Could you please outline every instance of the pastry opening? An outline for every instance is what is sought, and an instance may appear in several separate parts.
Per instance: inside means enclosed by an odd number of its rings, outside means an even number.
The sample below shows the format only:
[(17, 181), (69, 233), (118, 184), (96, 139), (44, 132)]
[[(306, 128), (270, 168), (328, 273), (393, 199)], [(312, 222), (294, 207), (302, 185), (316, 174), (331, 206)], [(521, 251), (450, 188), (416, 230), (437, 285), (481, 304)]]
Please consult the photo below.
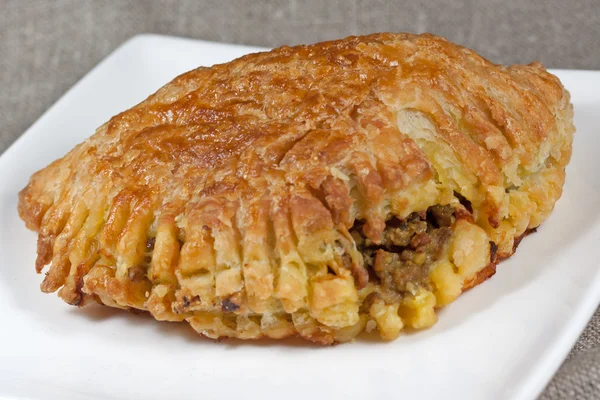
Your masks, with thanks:
[(380, 243), (375, 243), (363, 233), (364, 221), (356, 221), (350, 232), (364, 261), (364, 267), (368, 270), (370, 281), (377, 282), (380, 289), (380, 295), (388, 302), (397, 302), (406, 294), (413, 291), (418, 287), (423, 287), (429, 289), (428, 279), (431, 265), (440, 258), (447, 248), (451, 235), (451, 226), (456, 222), (455, 208), (450, 205), (434, 205), (423, 211), (412, 213), (404, 219), (392, 218), (387, 221)]
[(468, 212), (472, 214), (473, 212), (473, 210), (471, 202), (458, 192), (454, 191), (454, 195)]

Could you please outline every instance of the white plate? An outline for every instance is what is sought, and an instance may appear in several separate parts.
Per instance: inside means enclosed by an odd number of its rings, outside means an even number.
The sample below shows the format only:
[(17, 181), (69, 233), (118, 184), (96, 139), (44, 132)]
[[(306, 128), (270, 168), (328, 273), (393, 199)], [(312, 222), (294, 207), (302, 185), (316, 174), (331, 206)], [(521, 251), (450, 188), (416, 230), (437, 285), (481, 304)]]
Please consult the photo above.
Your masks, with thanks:
[(600, 112), (600, 72), (555, 71), (572, 94), (578, 131), (565, 191), (553, 214), (537, 233), (525, 238), (514, 258), (502, 263), (493, 279), (461, 296), (454, 304), (442, 311), (437, 326), (417, 334), (407, 334), (390, 343), (360, 341), (350, 344), (321, 348), (294, 343), (215, 343), (197, 336), (187, 324), (159, 323), (150, 318), (103, 307), (73, 308), (54, 296), (39, 292), (40, 277), (34, 271), (36, 234), (26, 230), (16, 211), (17, 193), (26, 183), (30, 174), (57, 158), (88, 136), (109, 117), (136, 104), (178, 74), (198, 66), (223, 62), (258, 49), (144, 34), (129, 41), (100, 64), (65, 95), (0, 158), (0, 397), (22, 399), (135, 399), (232, 398), (246, 395), (263, 399), (343, 398), (347, 399), (392, 398), (531, 399), (539, 393), (561, 363), (600, 301), (600, 277), (597, 253), (600, 245)]

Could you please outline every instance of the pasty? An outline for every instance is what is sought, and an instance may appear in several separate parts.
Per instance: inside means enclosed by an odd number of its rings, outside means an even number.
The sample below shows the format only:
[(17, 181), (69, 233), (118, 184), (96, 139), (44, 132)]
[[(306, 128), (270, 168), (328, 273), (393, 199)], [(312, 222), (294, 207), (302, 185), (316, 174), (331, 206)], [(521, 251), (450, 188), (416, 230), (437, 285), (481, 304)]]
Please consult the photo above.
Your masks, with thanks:
[(93, 300), (116, 308), (146, 310), (159, 320), (188, 322), (197, 332), (212, 338), (280, 338), (295, 335), (323, 344), (348, 341), (362, 331), (377, 330), (384, 339), (396, 338), (402, 330), (426, 328), (436, 322), (436, 309), (453, 301), (460, 293), (493, 275), (498, 261), (512, 255), (520, 239), (547, 218), (562, 191), (574, 130), (569, 95), (558, 79), (538, 64), (506, 66), (494, 65), (474, 52), (435, 36), (384, 33), (251, 54), (228, 63), (194, 70), (177, 77), (141, 103), (107, 121), (93, 136), (33, 176), (19, 196), (19, 212), (27, 227), (38, 232), (36, 271), (51, 265), (40, 287), (79, 307)]

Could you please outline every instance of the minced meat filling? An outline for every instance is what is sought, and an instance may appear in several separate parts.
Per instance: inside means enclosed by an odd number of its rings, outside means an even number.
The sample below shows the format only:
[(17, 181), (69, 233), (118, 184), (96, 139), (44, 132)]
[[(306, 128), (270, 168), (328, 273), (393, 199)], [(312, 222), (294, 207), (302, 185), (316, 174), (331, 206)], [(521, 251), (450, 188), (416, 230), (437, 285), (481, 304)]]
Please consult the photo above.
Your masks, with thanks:
[(425, 212), (417, 212), (410, 214), (404, 221), (396, 218), (387, 221), (381, 243), (375, 243), (365, 237), (362, 231), (362, 223), (357, 222), (351, 231), (358, 249), (362, 254), (366, 268), (371, 270), (379, 280), (383, 290), (400, 294), (408, 290), (407, 284), (423, 285), (429, 273), (429, 266), (439, 258), (451, 235), (450, 227), (455, 221), (454, 208), (449, 205), (444, 206), (436, 205), (431, 207)]

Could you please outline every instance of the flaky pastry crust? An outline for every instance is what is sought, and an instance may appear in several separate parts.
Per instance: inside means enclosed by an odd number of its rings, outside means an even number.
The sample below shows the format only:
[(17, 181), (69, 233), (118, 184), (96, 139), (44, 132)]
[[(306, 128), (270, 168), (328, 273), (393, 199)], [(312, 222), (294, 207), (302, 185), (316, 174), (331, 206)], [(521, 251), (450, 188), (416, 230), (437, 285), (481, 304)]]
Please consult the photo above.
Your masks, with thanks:
[(35, 175), (19, 195), (19, 213), (29, 228), (38, 232), (37, 272), (51, 264), (41, 287), (44, 292), (55, 292), (69, 304), (81, 306), (92, 300), (114, 307), (148, 310), (158, 320), (188, 321), (195, 330), (209, 337), (278, 338), (295, 335), (320, 343), (345, 342), (364, 330), (377, 329), (385, 340), (396, 337), (403, 328), (424, 328), (436, 322), (435, 309), (451, 302), (462, 292), (493, 275), (497, 260), (511, 256), (518, 238), (541, 223), (549, 214), (562, 191), (574, 130), (569, 95), (558, 80), (538, 63), (505, 67), (490, 63), (474, 52), (435, 36), (384, 33), (251, 54), (222, 65), (197, 69), (181, 75), (136, 106), (108, 120), (93, 136)]

